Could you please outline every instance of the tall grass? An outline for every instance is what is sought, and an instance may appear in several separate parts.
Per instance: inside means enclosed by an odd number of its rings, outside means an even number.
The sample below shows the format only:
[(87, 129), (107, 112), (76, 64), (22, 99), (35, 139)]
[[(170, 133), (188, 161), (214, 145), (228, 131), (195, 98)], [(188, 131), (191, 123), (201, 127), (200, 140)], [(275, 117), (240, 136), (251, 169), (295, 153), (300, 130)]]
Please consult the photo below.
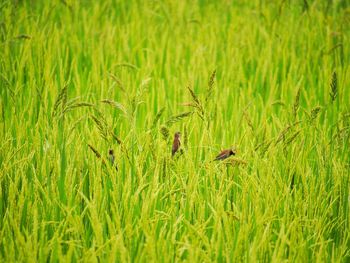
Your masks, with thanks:
[[(220, 262), (291, 261), (349, 262), (350, 257), (350, 209), (349, 152), (350, 120), (349, 69), (350, 55), (349, 6), (346, 1), (113, 1), (5, 1), (0, 3), (0, 261), (60, 262), (71, 261), (97, 262), (156, 261)], [(212, 162), (221, 149), (235, 146), (239, 154), (224, 162)], [(182, 134), (181, 153), (171, 159), (171, 144), (176, 131)], [(113, 149), (118, 172), (108, 161), (108, 149)]]

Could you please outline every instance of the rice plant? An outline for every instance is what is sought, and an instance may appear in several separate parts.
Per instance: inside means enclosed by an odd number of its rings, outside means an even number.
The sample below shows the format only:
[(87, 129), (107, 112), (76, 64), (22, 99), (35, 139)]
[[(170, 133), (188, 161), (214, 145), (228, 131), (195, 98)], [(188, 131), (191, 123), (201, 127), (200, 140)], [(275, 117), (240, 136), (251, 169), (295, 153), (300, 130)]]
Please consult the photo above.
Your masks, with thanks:
[[(53, 1), (28, 1), (2, 0), (0, 7), (0, 262), (330, 262), (349, 262), (350, 258), (350, 92), (350, 41), (349, 18), (350, 6), (347, 1), (322, 1), (310, 0), (290, 1), (230, 0), (208, 1), (126, 1), (122, 0), (88, 1), (57, 0)], [(172, 158), (172, 143), (178, 131), (180, 141)]]

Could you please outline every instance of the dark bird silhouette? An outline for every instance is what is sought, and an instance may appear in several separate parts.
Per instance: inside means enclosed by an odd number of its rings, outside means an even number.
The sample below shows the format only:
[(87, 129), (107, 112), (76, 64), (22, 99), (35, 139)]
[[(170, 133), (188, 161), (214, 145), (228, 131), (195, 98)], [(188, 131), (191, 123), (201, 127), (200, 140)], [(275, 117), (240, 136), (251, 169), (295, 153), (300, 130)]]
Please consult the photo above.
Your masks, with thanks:
[(227, 150), (223, 150), (219, 155), (218, 154), (214, 160), (215, 161), (219, 160), (223, 160), (231, 156), (231, 155), (235, 155), (236, 153), (236, 151), (231, 149), (225, 149)]
[(172, 148), (172, 156), (176, 155), (175, 154), (179, 149), (181, 144), (180, 139), (180, 132), (176, 132), (175, 134), (173, 143)]
[(115, 159), (114, 153), (113, 149), (109, 149), (108, 155), (108, 159), (111, 165), (114, 166), (115, 166), (116, 170), (118, 171), (117, 165), (114, 165)]

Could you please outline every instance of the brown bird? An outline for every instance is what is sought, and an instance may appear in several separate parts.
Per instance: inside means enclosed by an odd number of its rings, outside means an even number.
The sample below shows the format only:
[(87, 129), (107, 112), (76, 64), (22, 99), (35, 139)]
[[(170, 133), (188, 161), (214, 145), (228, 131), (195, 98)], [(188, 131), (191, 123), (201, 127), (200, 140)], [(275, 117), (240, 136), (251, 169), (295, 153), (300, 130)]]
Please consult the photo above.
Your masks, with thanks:
[(180, 147), (181, 144), (180, 139), (180, 132), (176, 132), (175, 134), (173, 143), (172, 148), (172, 157), (173, 157)]
[(227, 150), (223, 150), (219, 155), (218, 154), (214, 160), (215, 161), (219, 160), (223, 160), (231, 156), (231, 155), (235, 155), (236, 153), (236, 151), (232, 149), (225, 149)]
[[(115, 158), (113, 149), (109, 149), (108, 154), (108, 158), (111, 165), (114, 166)], [(118, 169), (116, 165), (115, 166), (115, 167), (118, 172)]]

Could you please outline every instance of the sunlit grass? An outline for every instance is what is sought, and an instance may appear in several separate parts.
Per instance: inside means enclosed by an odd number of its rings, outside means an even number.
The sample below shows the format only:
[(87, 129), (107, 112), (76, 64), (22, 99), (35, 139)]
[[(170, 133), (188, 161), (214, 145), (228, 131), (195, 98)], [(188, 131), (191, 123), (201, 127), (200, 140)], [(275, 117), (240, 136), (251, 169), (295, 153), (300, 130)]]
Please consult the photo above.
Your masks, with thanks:
[[(349, 77), (350, 7), (342, 1), (214, 1), (80, 1), (3, 1), (0, 6), (0, 261), (63, 262), (67, 261), (108, 262), (142, 261), (233, 262), (239, 261), (346, 262), (350, 260), (349, 203), (350, 81)], [(220, 150), (235, 147), (238, 153), (223, 162), (212, 161)], [(172, 159), (171, 146), (174, 134), (181, 131), (181, 150)], [(118, 172), (108, 161), (108, 150), (113, 148)]]

